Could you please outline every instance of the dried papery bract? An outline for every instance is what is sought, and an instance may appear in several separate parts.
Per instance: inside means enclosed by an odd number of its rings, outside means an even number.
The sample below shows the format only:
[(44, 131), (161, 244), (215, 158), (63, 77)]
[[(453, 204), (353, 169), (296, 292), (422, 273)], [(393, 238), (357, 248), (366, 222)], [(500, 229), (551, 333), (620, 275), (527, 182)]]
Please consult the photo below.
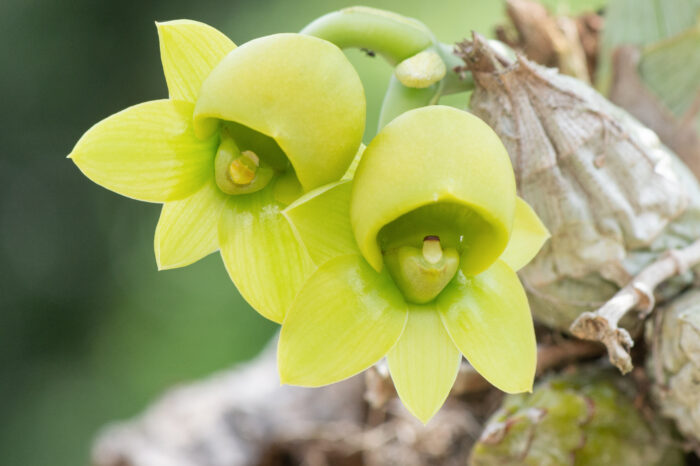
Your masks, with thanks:
[(596, 50), (595, 44), (590, 44), (591, 40), (597, 41), (597, 34), (595, 16), (600, 24), (601, 18), (591, 13), (575, 18), (550, 13), (543, 4), (535, 0), (506, 0), (506, 11), (511, 24), (497, 27), (496, 32), (498, 38), (516, 50), (520, 50), (530, 59), (540, 64), (556, 67), (563, 73), (589, 82), (591, 78), (589, 68), (592, 51), (591, 46)]
[[(675, 155), (661, 145), (656, 135), (582, 82), (535, 64), (520, 56), (514, 62), (496, 54), (483, 38), (475, 34), (474, 40), (459, 44), (457, 51), (465, 60), (465, 70), (471, 71), (476, 87), (471, 100), (472, 111), (486, 121), (500, 136), (512, 159), (520, 195), (532, 205), (552, 234), (552, 238), (532, 263), (521, 272), (533, 304), (533, 312), (538, 320), (565, 331), (582, 312), (595, 310), (609, 299), (644, 267), (669, 249), (685, 247), (700, 236), (700, 194), (697, 181)], [(672, 282), (662, 290), (662, 295), (673, 295), (688, 279)]]

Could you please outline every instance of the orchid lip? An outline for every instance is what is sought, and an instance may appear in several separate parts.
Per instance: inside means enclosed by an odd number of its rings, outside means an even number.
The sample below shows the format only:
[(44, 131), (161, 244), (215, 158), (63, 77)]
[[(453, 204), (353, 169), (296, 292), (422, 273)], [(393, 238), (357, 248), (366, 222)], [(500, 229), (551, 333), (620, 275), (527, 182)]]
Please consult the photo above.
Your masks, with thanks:
[(411, 246), (402, 246), (386, 251), (384, 259), (389, 273), (407, 301), (419, 304), (430, 302), (438, 296), (456, 274), (459, 267), (460, 258), (456, 249), (451, 247), (443, 249), (439, 236), (429, 235), (424, 238), (422, 249)]
[(216, 184), (222, 192), (232, 195), (245, 194), (256, 192), (266, 187), (275, 175), (275, 170), (260, 159), (256, 153), (250, 150), (241, 151), (233, 138), (225, 132), (221, 132), (221, 140), (215, 158), (214, 168)]

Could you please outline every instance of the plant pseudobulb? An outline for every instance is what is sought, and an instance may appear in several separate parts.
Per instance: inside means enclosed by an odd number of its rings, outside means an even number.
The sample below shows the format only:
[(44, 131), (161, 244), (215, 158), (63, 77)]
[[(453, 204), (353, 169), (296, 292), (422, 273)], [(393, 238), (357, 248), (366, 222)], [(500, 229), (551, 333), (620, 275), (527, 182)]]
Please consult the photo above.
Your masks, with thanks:
[(681, 450), (676, 446), (668, 425), (657, 417), (645, 418), (635, 407), (634, 401), (635, 390), (629, 380), (621, 378), (611, 370), (591, 367), (571, 374), (554, 376), (539, 383), (531, 394), (512, 395), (507, 397), (500, 408), (487, 422), (481, 437), (472, 450), (470, 465), (475, 466), (508, 465), (540, 466), (573, 465), (617, 466), (622, 465), (677, 466), (684, 464)]
[[(700, 185), (684, 165), (660, 143), (655, 134), (582, 82), (538, 65), (521, 56), (514, 61), (500, 55), (476, 34), (474, 39), (459, 46), (476, 84), (470, 105), (473, 112), (489, 124), (501, 138), (513, 162), (519, 193), (536, 211), (552, 234), (551, 239), (538, 256), (521, 273), (531, 300), (535, 317), (547, 325), (564, 330), (583, 312), (597, 309), (644, 267), (668, 249), (684, 247), (700, 236)], [(672, 296), (689, 283), (690, 274), (686, 274), (660, 287), (661, 297)]]

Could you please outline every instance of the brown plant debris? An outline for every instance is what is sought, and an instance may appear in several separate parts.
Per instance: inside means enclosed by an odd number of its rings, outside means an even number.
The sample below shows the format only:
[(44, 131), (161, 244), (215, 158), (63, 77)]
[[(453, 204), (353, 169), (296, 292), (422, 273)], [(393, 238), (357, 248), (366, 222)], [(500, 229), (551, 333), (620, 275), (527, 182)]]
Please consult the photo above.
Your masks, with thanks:
[(292, 464), (312, 466), (371, 466), (396, 465), (414, 466), (431, 465), (460, 466), (465, 464), (472, 445), (480, 435), (483, 421), (499, 406), (501, 394), (494, 390), (469, 400), (452, 397), (426, 426), (414, 418), (394, 395), (385, 400), (381, 408), (371, 408), (363, 401), (366, 387), (361, 375), (323, 388), (281, 387), (276, 372), (276, 338), (259, 357), (241, 366), (171, 390), (136, 419), (107, 426), (99, 435), (93, 447), (92, 462), (93, 466), (282, 466)]
[(672, 250), (658, 260), (644, 268), (629, 284), (618, 291), (615, 296), (596, 311), (583, 313), (571, 326), (571, 330), (574, 335), (580, 338), (602, 342), (607, 346), (610, 361), (624, 373), (630, 372), (633, 367), (629, 351), (633, 345), (633, 341), (626, 329), (617, 327), (620, 319), (631, 310), (639, 309), (641, 317), (646, 317), (655, 307), (654, 290), (663, 282), (675, 276), (683, 273), (700, 262), (700, 239), (686, 248), (679, 250)]
[(497, 27), (496, 34), (499, 39), (513, 48), (523, 53), (530, 59), (542, 65), (559, 68), (561, 72), (589, 83), (594, 76), (599, 34), (602, 27), (602, 18), (595, 14), (589, 13), (576, 18), (565, 16), (556, 16), (549, 13), (545, 6), (534, 0), (506, 0), (506, 12), (512, 24)]

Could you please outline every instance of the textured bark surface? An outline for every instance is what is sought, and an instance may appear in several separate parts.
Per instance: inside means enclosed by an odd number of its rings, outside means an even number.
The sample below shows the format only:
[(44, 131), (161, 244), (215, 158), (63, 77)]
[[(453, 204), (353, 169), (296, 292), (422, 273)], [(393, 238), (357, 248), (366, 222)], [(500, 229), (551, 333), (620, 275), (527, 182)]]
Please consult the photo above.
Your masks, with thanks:
[[(93, 449), (93, 464), (97, 466), (222, 466), (255, 465), (275, 466), (302, 464), (311, 466), (346, 465), (380, 466), (389, 465), (465, 465), (473, 444), (480, 437), (485, 420), (499, 407), (503, 394), (492, 387), (464, 361), (457, 381), (445, 406), (424, 426), (411, 415), (398, 400), (385, 365), (381, 363), (364, 374), (330, 386), (314, 389), (280, 386), (277, 374), (275, 338), (262, 354), (249, 363), (198, 382), (174, 389), (156, 401), (141, 417), (109, 426), (100, 433)], [(598, 358), (604, 349), (599, 345), (562, 338), (540, 328), (542, 344), (538, 352), (538, 374)]]
[(496, 28), (496, 34), (499, 39), (537, 63), (551, 67), (557, 67), (560, 72), (589, 83), (593, 76), (599, 31), (602, 26), (602, 19), (593, 13), (574, 18), (553, 15), (541, 4), (533, 0), (506, 0), (506, 12), (512, 24), (513, 31), (509, 25)]
[(425, 427), (405, 410), (390, 389), (384, 398), (374, 387), (371, 400), (382, 407), (373, 408), (365, 400), (366, 378), (358, 376), (330, 386), (314, 389), (280, 386), (277, 374), (275, 340), (258, 358), (240, 367), (193, 384), (173, 389), (137, 419), (109, 426), (100, 433), (93, 450), (93, 464), (97, 466), (229, 466), (305, 464), (310, 466), (343, 465), (416, 465), (465, 465), (472, 444), (480, 434), (483, 421), (498, 405), (502, 395), (491, 390), (463, 398), (451, 398)]

